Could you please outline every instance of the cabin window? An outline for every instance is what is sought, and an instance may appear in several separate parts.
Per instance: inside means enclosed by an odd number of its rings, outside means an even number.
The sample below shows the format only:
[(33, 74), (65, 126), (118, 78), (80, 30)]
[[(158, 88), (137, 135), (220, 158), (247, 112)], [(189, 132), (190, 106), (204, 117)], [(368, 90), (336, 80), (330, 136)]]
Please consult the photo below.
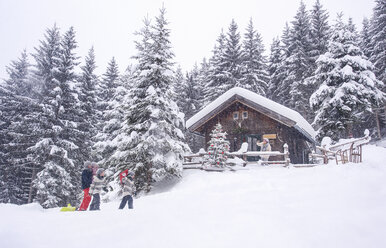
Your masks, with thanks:
[(242, 114), (242, 119), (247, 119), (248, 117), (248, 112), (247, 111), (243, 111)]
[(234, 112), (233, 114), (233, 118), (234, 120), (238, 120), (239, 118), (239, 113), (238, 112)]

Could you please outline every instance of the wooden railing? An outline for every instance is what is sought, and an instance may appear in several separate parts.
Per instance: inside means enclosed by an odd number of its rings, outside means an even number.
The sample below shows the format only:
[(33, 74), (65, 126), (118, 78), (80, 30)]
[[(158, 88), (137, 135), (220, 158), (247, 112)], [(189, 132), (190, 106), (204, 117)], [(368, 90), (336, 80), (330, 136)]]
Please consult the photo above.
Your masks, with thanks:
[[(264, 161), (264, 163), (271, 164), (284, 164), (284, 167), (289, 166), (290, 162), (289, 153), (287, 144), (284, 144), (283, 148), (284, 152), (274, 151), (239, 151), (227, 153), (228, 158), (229, 157), (236, 157), (240, 158), (244, 161), (242, 166), (246, 166), (249, 162), (247, 160), (248, 157), (265, 156), (263, 155), (276, 156), (283, 156), (283, 160), (275, 161)], [(202, 158), (207, 154), (205, 153), (196, 153), (198, 154), (193, 154), (185, 155), (184, 158), (184, 169), (196, 169), (201, 168), (205, 160), (201, 159), (199, 160), (201, 161), (192, 161), (193, 158), (201, 157)]]
[(290, 162), (288, 147), (287, 143), (286, 145), (285, 143), (283, 147), (284, 152), (274, 151), (269, 151), (271, 152), (265, 151), (255, 151), (237, 152), (233, 152), (229, 154), (232, 156), (239, 157), (246, 161), (246, 164), (248, 164), (247, 159), (247, 157), (266, 156), (264, 155), (273, 156), (283, 156), (284, 160), (274, 161), (264, 161), (264, 163), (273, 164), (284, 164), (284, 166), (289, 166)]
[(323, 158), (323, 164), (327, 164), (329, 160), (335, 160), (337, 164), (342, 163), (342, 164), (350, 162), (357, 163), (361, 163), (363, 158), (362, 156), (363, 152), (362, 150), (362, 146), (370, 142), (371, 138), (366, 132), (365, 136), (360, 138), (354, 139), (349, 140), (345, 142), (336, 144), (329, 147), (329, 148), (316, 146), (316, 147), (320, 152), (322, 154), (318, 154), (314, 153), (310, 155), (315, 158)]

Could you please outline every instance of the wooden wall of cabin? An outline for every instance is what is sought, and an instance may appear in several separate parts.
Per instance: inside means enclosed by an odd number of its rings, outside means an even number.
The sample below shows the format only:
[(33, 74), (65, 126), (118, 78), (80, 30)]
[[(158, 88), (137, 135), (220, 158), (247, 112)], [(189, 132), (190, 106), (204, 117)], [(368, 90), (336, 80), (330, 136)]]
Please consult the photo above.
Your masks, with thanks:
[[(263, 135), (270, 134), (275, 134), (277, 138), (269, 140), (273, 151), (279, 151), (283, 152), (283, 145), (287, 142), (289, 148), (291, 163), (303, 163), (309, 161), (302, 158), (309, 156), (304, 156), (304, 151), (306, 150), (307, 146), (303, 137), (294, 128), (290, 128), (251, 108), (239, 102), (235, 102), (229, 107), (217, 115), (209, 121), (202, 127), (201, 132), (205, 134), (206, 151), (210, 138), (210, 134), (218, 122), (220, 122), (225, 132), (227, 132), (227, 138), (230, 142), (230, 152), (239, 150), (243, 142), (248, 142), (248, 137), (257, 137), (261, 140)], [(271, 156), (269, 160), (282, 160), (284, 157), (275, 157)], [(243, 119), (243, 112), (248, 112), (248, 118)], [(234, 113), (238, 113), (239, 117), (236, 121), (234, 118)], [(251, 148), (250, 150), (257, 150), (256, 145)], [(256, 138), (253, 139), (255, 142)]]

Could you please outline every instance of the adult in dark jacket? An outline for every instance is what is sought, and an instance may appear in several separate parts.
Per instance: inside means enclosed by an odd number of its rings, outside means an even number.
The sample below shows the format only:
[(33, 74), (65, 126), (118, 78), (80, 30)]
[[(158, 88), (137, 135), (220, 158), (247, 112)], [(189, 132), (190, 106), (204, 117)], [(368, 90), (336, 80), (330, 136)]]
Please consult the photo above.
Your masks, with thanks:
[(82, 188), (84, 192), (84, 197), (82, 202), (79, 208), (79, 211), (83, 211), (87, 210), (91, 200), (91, 196), (89, 194), (90, 186), (92, 182), (93, 177), (92, 164), (91, 162), (86, 162), (85, 165), (85, 169), (83, 170), (81, 178)]

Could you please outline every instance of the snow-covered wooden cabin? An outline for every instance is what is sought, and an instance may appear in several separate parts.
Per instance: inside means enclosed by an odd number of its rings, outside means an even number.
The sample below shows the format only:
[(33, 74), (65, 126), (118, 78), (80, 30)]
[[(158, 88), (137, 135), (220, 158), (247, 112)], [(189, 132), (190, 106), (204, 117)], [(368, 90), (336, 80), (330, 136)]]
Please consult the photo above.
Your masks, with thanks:
[[(297, 112), (262, 96), (242, 88), (236, 87), (229, 90), (189, 119), (186, 123), (187, 129), (191, 132), (204, 136), (206, 146), (210, 138), (210, 134), (216, 123), (220, 122), (227, 134), (227, 138), (230, 142), (230, 152), (239, 150), (243, 142), (248, 142), (248, 151), (257, 151), (260, 149), (255, 143), (264, 138), (268, 138), (272, 147), (272, 151), (279, 151), (283, 152), (283, 145), (287, 143), (289, 148), (291, 163), (308, 163), (308, 155), (315, 143), (315, 132), (311, 125)], [(257, 160), (258, 158), (249, 157), (252, 160)], [(272, 156), (269, 160), (276, 160)]]

